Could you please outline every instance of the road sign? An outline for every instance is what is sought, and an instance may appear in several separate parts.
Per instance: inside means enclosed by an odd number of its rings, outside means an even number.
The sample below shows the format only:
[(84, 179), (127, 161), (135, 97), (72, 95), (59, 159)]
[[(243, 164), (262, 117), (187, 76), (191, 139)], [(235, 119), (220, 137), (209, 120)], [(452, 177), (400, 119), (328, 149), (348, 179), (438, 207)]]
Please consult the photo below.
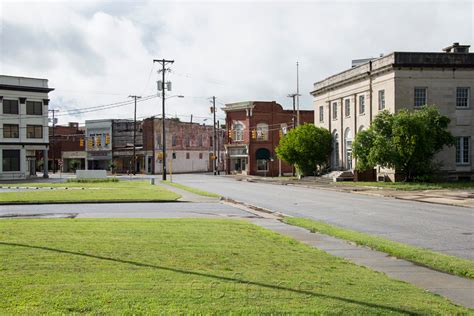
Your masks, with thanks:
[(57, 161), (59, 162), (58, 163), (59, 167), (62, 167), (63, 165), (63, 160), (61, 159)]

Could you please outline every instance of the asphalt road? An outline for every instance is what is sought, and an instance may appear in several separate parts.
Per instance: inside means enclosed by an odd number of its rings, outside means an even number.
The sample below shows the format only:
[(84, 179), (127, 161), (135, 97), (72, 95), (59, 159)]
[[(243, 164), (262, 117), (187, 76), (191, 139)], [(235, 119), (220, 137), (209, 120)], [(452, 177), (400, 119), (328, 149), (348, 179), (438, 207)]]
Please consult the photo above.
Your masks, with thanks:
[(215, 193), (254, 205), (270, 209), (294, 216), (306, 217), (359, 231), (377, 235), (396, 241), (435, 250), (444, 253), (474, 260), (474, 209), (417, 202), (397, 200), (392, 198), (375, 197), (359, 194), (309, 188), (237, 181), (233, 177), (196, 174), (188, 175), (173, 175), (173, 181)]
[(177, 203), (120, 203), (80, 204), (57, 204), (35, 205), (0, 205), (0, 219), (6, 219), (20, 216), (28, 218), (43, 217), (66, 217), (89, 218), (249, 218), (254, 217), (252, 214), (231, 206), (219, 203), (193, 203), (179, 202)]

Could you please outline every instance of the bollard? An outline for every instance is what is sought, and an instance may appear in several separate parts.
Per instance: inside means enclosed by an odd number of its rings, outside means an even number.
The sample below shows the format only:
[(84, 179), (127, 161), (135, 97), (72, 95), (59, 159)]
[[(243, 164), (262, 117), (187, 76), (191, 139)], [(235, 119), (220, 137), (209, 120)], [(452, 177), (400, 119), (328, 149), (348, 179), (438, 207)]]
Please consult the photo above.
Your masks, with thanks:
[(151, 178), (150, 181), (150, 183), (151, 185), (155, 185), (155, 178)]

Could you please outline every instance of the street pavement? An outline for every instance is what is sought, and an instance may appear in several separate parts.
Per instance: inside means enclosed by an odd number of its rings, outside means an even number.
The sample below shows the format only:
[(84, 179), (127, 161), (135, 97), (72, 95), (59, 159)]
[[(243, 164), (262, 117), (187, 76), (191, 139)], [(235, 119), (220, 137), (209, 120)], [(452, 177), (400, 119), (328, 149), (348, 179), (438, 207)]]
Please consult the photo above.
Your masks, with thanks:
[(334, 191), (317, 188), (311, 188), (236, 181), (234, 177), (197, 174), (173, 175), (174, 182), (198, 188), (253, 205), (269, 209), (293, 216), (304, 217), (322, 221), (342, 227), (380, 236), (388, 239), (474, 260), (474, 209), (468, 208), (400, 200), (389, 198)]
[(47, 215), (59, 214), (65, 217), (90, 218), (251, 218), (253, 215), (234, 207), (216, 202), (202, 203), (173, 202), (175, 203), (120, 203), (86, 204), (58, 204), (36, 205), (0, 205), (0, 218), (11, 218), (19, 215), (31, 217), (44, 217)]

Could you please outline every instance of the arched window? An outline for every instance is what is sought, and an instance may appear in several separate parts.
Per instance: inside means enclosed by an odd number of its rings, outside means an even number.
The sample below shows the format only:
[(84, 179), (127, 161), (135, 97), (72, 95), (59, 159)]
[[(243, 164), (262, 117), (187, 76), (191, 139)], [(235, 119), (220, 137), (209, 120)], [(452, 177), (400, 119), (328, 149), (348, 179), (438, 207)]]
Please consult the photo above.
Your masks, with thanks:
[(365, 129), (364, 125), (361, 125), (358, 130), (358, 132), (360, 132), (364, 130)]
[(268, 140), (268, 133), (269, 129), (268, 128), (268, 124), (264, 123), (258, 123), (257, 126), (256, 130), (257, 132), (257, 140), (261, 141), (265, 141)]
[(243, 141), (244, 128), (242, 124), (240, 123), (235, 123), (233, 126), (234, 135), (233, 140), (236, 141)]
[(352, 169), (352, 134), (350, 128), (346, 128), (345, 132), (344, 133), (344, 139), (345, 155), (346, 165), (346, 169)]

